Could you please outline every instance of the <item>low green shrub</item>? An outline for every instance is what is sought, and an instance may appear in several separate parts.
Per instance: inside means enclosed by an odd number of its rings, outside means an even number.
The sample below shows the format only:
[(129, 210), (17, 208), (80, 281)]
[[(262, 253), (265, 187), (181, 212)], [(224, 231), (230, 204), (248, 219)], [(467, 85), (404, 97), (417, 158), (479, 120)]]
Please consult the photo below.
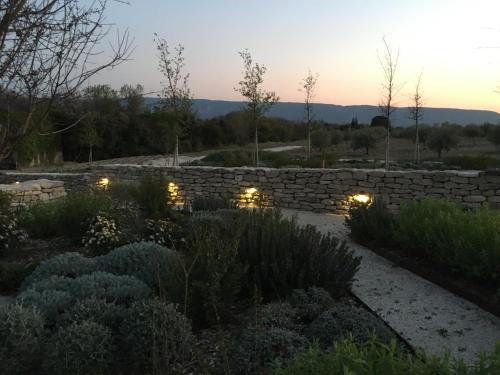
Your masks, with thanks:
[(473, 211), (465, 211), (454, 204), (445, 200), (433, 199), (425, 199), (418, 202), (413, 202), (401, 208), (396, 228), (395, 237), (401, 248), (406, 249), (417, 255), (421, 256), (446, 266), (464, 277), (487, 282), (496, 286), (500, 286), (500, 213), (486, 209), (480, 209)]
[(294, 331), (276, 327), (268, 327), (260, 329), (251, 327), (244, 330), (239, 338), (236, 355), (236, 360), (239, 373), (248, 374), (258, 374), (267, 373), (266, 369), (275, 361), (285, 363), (296, 355), (307, 348), (308, 342), (306, 338)]
[(115, 349), (111, 332), (109, 329), (97, 323), (90, 321), (77, 322), (68, 326), (60, 327), (49, 341), (44, 354), (43, 366), (48, 373), (64, 375), (69, 374), (83, 374), (108, 375), (113, 363), (113, 355)]
[(142, 179), (139, 183), (128, 185), (126, 189), (129, 198), (143, 213), (146, 218), (152, 218), (156, 219), (169, 217), (173, 214), (169, 203), (171, 199), (168, 189), (168, 182), (162, 178), (147, 177)]
[(500, 166), (500, 159), (489, 156), (483, 156), (461, 156), (449, 157), (445, 159), (447, 166), (458, 167), (465, 170), (484, 170), (490, 167), (496, 167)]
[(40, 358), (40, 351), (44, 336), (44, 320), (36, 310), (31, 307), (24, 307), (18, 304), (7, 304), (0, 306), (0, 373), (5, 374), (21, 374), (35, 369)]
[(273, 302), (275, 303), (270, 303), (263, 306), (258, 313), (258, 323), (261, 327), (268, 328), (274, 327), (278, 328), (291, 330), (295, 330), (297, 327), (296, 321), (298, 316), (297, 314), (297, 310), (292, 307), (289, 303), (285, 302)]
[(321, 375), (343, 375), (347, 374), (366, 375), (378, 374), (391, 375), (404, 375), (408, 374), (417, 375), (439, 374), (448, 375), (495, 375), (500, 373), (500, 344), (491, 355), (483, 355), (474, 365), (467, 367), (462, 360), (452, 360), (449, 356), (439, 357), (427, 357), (421, 353), (415, 356), (399, 351), (394, 343), (387, 345), (380, 343), (373, 338), (365, 343), (359, 344), (352, 337), (336, 343), (329, 352), (322, 351), (318, 345), (313, 345), (307, 352), (300, 354), (287, 366), (277, 366), (271, 374), (276, 375), (304, 375), (308, 374)]
[[(56, 291), (68, 293), (74, 302), (93, 297), (115, 303), (128, 305), (134, 301), (143, 300), (151, 296), (151, 290), (146, 284), (134, 277), (125, 275), (115, 275), (110, 273), (100, 272), (93, 273), (74, 278), (55, 276), (33, 283), (29, 289), (20, 294), (17, 298), (22, 301), (25, 297), (34, 295), (34, 292), (39, 292), (42, 296), (45, 291)], [(43, 300), (39, 303), (34, 300), (30, 300), (29, 304), (38, 305), (42, 306)]]
[(52, 276), (61, 276), (69, 278), (74, 278), (91, 273), (97, 270), (96, 258), (89, 258), (75, 252), (67, 252), (69, 253), (60, 254), (46, 260), (42, 261), (30, 275), (26, 277), (22, 285), (22, 289), (26, 290), (32, 284), (43, 280)]
[(358, 269), (360, 262), (360, 258), (354, 256), (352, 251), (348, 249), (346, 243), (330, 235), (323, 235), (313, 226), (300, 227), (293, 219), (285, 219), (278, 210), (241, 210), (232, 224), (241, 231), (238, 252), (241, 263), (249, 266), (243, 286), (247, 293), (251, 296), (256, 285), (265, 298), (280, 296), (284, 297), (290, 294), (293, 289), (306, 288), (314, 286), (322, 287), (335, 296), (343, 295), (349, 290), (354, 276)]
[(176, 308), (174, 304), (167, 304), (158, 300), (153, 299), (141, 302), (135, 302), (128, 310), (120, 329), (123, 336), (123, 345), (121, 349), (124, 355), (125, 368), (131, 369), (133, 373), (151, 373), (160, 374), (181, 373), (185, 365), (190, 361), (192, 354), (192, 348), (194, 341), (189, 322)]
[(110, 213), (112, 210), (112, 203), (109, 195), (103, 192), (94, 192), (90, 193), (80, 193), (70, 194), (63, 198), (53, 201), (37, 203), (29, 207), (21, 213), (20, 225), (26, 229), (30, 237), (37, 238), (49, 238), (55, 236), (64, 236), (79, 242), (85, 234), (95, 217), (100, 213)]
[(215, 211), (221, 209), (237, 209), (237, 202), (229, 198), (224, 198), (217, 195), (199, 195), (194, 197), (190, 203), (192, 212), (201, 211)]
[(119, 247), (100, 257), (96, 258), (97, 265), (97, 269), (106, 272), (116, 275), (126, 275), (134, 277), (142, 281), (152, 288), (164, 288), (170, 285), (175, 275), (178, 262), (178, 256), (174, 251), (151, 242), (138, 242)]
[(357, 241), (364, 244), (375, 244), (379, 246), (390, 245), (393, 241), (393, 235), (395, 223), (394, 215), (389, 211), (384, 203), (380, 199), (375, 199), (372, 204), (354, 204), (350, 206), (348, 216), (346, 219), (346, 223), (350, 230), (351, 237)]
[(306, 331), (306, 335), (311, 341), (318, 340), (322, 347), (327, 347), (332, 346), (333, 342), (341, 340), (351, 334), (357, 342), (362, 343), (368, 340), (374, 333), (383, 343), (389, 343), (395, 337), (391, 330), (381, 322), (379, 318), (371, 314), (366, 310), (350, 305), (339, 303), (328, 310), (324, 312), (310, 324)]
[(76, 300), (68, 291), (58, 290), (53, 290), (51, 289), (39, 291), (37, 290), (30, 289), (20, 294), (17, 298), (17, 302), (23, 306), (36, 308), (44, 318), (48, 325), (55, 326), (63, 313), (73, 306)]
[(322, 313), (330, 308), (334, 305), (334, 300), (327, 291), (321, 288), (311, 287), (306, 290), (300, 289), (293, 290), (288, 302), (296, 309), (299, 319), (303, 322), (307, 323), (312, 321)]
[(26, 231), (19, 228), (18, 222), (15, 216), (9, 212), (4, 213), (0, 213), (0, 255), (7, 252), (11, 251), (18, 247), (21, 243), (27, 240), (28, 236)]
[(33, 262), (28, 264), (15, 263), (11, 262), (0, 262), (0, 292), (7, 293), (13, 292), (17, 290), (21, 286), (23, 282), (33, 271), (37, 267), (37, 263)]

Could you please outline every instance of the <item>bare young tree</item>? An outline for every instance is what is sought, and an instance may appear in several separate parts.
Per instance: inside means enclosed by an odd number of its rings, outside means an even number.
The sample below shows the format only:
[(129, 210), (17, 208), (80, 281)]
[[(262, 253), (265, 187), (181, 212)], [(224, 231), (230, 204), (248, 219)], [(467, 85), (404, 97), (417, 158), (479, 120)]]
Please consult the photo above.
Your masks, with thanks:
[(311, 100), (315, 97), (316, 93), (316, 87), (318, 78), (318, 74), (314, 74), (309, 70), (307, 76), (301, 81), (299, 91), (302, 91), (304, 93), (305, 113), (305, 117), (307, 128), (307, 156), (309, 160), (311, 153), (311, 124), (314, 118), (312, 105)]
[(182, 122), (191, 111), (192, 103), (192, 96), (188, 85), (189, 73), (184, 73), (185, 64), (184, 53), (184, 47), (180, 44), (171, 51), (167, 41), (155, 34), (155, 42), (159, 60), (159, 70), (165, 78), (163, 83), (164, 87), (160, 95), (164, 109), (173, 115), (175, 140), (173, 165), (178, 167), (179, 141), (179, 137), (182, 131)]
[(415, 121), (415, 161), (418, 166), (420, 163), (420, 146), (419, 127), (419, 123), (423, 116), (423, 107), (424, 103), (422, 95), (422, 72), (419, 77), (413, 94), (412, 95), (412, 105), (409, 109), (410, 114), (410, 118)]
[(258, 126), (260, 120), (264, 115), (280, 98), (274, 93), (276, 92), (266, 91), (261, 88), (263, 81), (263, 77), (267, 70), (265, 66), (253, 62), (250, 52), (247, 49), (239, 53), (243, 61), (244, 68), (243, 73), (243, 79), (239, 83), (239, 87), (234, 89), (248, 100), (247, 105), (247, 111), (252, 125), (255, 130), (255, 166), (259, 166)]
[[(106, 23), (105, 14), (110, 2), (120, 0), (96, 0), (92, 1), (70, 0), (0, 0), (0, 107), (3, 114), (0, 118), (0, 160), (10, 155), (15, 145), (32, 132), (37, 131), (56, 102), (66, 100), (78, 92), (87, 80), (102, 70), (114, 67), (127, 60), (131, 52), (131, 44), (127, 31), (122, 36), (118, 32), (116, 42), (111, 47), (112, 53), (104, 62), (96, 63), (92, 60), (103, 52), (97, 48), (107, 38), (112, 26)], [(13, 106), (24, 116), (11, 116)]]
[(383, 56), (378, 56), (383, 75), (382, 90), (382, 97), (379, 106), (381, 114), (386, 118), (386, 139), (385, 162), (385, 167), (387, 171), (389, 169), (390, 155), (390, 140), (391, 118), (395, 110), (394, 103), (395, 98), (401, 88), (396, 83), (396, 78), (399, 56), (399, 49), (396, 54), (391, 48), (384, 36), (383, 40), (384, 48)]

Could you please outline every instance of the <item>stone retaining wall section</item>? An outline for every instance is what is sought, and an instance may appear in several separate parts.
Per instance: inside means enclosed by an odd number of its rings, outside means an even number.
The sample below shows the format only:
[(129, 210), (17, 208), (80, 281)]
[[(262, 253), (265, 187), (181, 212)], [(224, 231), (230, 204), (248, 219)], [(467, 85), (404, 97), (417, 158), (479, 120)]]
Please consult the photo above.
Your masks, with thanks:
[(243, 168), (187, 167), (161, 167), (126, 165), (105, 165), (94, 168), (93, 184), (101, 178), (109, 178), (111, 183), (138, 181), (146, 176), (162, 176), (169, 182), (174, 182), (178, 187), (179, 197), (189, 199), (196, 195), (211, 194), (239, 199), (247, 187), (254, 187), (260, 191), (270, 206), (298, 209), (320, 212), (346, 213), (350, 197), (356, 194), (365, 193), (382, 198), (391, 209), (397, 210), (401, 204), (425, 197), (447, 198), (465, 206), (472, 207), (489, 206), (493, 208), (500, 208), (500, 176), (476, 171), (398, 171), (343, 169), (289, 169)]
[(178, 191), (180, 199), (191, 199), (196, 195), (211, 194), (240, 199), (246, 188), (254, 187), (262, 194), (268, 205), (278, 207), (298, 209), (320, 212), (346, 213), (351, 195), (364, 193), (380, 197), (392, 209), (397, 210), (402, 203), (425, 197), (448, 198), (464, 206), (473, 207), (488, 206), (495, 209), (500, 209), (500, 175), (491, 173), (475, 171), (395, 171), (348, 169), (284, 169), (250, 168), (180, 167), (164, 167), (129, 165), (96, 165), (91, 171), (83, 173), (38, 173), (4, 172), (0, 174), (0, 182), (9, 183), (40, 178), (63, 181), (66, 191), (70, 192), (86, 190), (97, 187), (97, 182), (102, 178), (108, 178), (111, 184), (119, 182), (129, 183), (138, 181), (148, 176), (158, 177), (163, 176), (166, 181), (175, 183), (178, 187)]
[(48, 201), (60, 198), (66, 195), (63, 181), (57, 181), (42, 179), (38, 180), (34, 180), (16, 183), (0, 185), (0, 191), (10, 194), (12, 197), (12, 205), (29, 205), (41, 201)]

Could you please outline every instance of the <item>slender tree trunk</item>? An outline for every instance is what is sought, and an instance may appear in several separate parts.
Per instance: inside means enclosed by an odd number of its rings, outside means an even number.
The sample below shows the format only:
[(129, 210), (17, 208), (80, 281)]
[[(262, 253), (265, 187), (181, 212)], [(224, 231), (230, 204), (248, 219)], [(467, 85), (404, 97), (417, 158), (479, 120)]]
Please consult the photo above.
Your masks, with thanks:
[(176, 136), (176, 140), (174, 153), (173, 166), (179, 166), (179, 140), (178, 136)]
[(89, 152), (88, 163), (90, 166), (93, 162), (93, 146), (90, 146), (89, 148)]
[(415, 143), (416, 141), (415, 150), (415, 160), (417, 165), (420, 165), (420, 147), (419, 142), (420, 144), (419, 137), (419, 129), (418, 118), (416, 121), (416, 134)]
[(259, 167), (259, 153), (258, 136), (258, 128), (256, 124), (255, 129), (255, 161), (256, 167)]
[(387, 128), (386, 143), (385, 162), (385, 169), (388, 170), (390, 169), (389, 163), (390, 153), (389, 155), (390, 139), (390, 121), (388, 118), (387, 123)]

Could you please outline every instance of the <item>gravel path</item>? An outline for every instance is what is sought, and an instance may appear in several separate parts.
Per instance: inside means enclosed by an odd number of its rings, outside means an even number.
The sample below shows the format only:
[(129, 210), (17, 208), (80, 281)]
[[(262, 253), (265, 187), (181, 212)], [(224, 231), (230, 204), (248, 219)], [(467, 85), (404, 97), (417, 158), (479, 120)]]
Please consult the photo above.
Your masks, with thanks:
[(361, 266), (353, 286), (353, 293), (374, 311), (415, 348), (422, 348), (428, 353), (442, 355), (447, 349), (453, 356), (462, 358), (469, 363), (473, 362), (481, 351), (491, 351), (500, 337), (500, 319), (473, 304), (410, 272), (397, 266), (366, 248), (348, 239), (343, 216), (327, 214), (317, 214), (303, 211), (283, 210), (284, 216), (296, 216), (298, 223), (303, 225), (308, 224), (314, 225), (323, 233), (332, 232), (337, 236), (348, 240), (350, 247), (363, 258)]

